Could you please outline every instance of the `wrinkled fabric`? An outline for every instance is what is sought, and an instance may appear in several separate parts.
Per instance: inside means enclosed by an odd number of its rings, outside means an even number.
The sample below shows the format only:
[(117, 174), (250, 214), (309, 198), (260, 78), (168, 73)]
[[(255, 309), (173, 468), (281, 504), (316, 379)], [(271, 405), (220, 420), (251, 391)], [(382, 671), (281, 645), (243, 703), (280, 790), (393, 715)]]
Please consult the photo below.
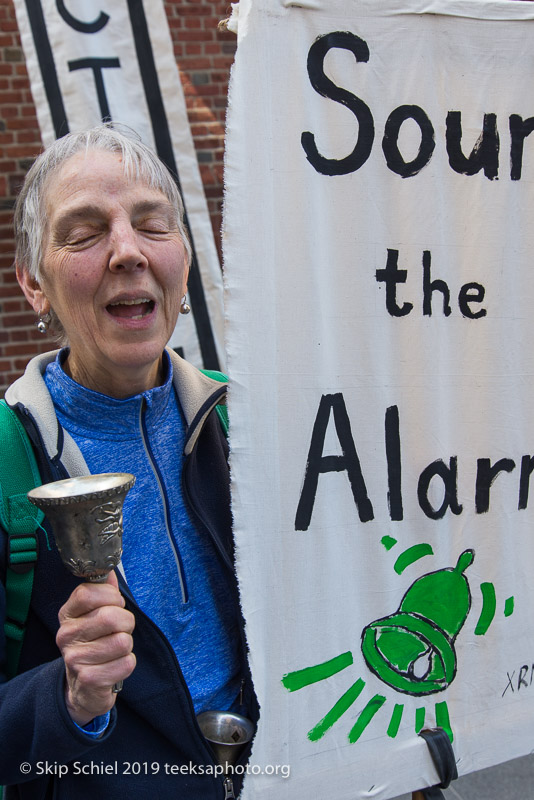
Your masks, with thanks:
[(533, 733), (534, 691), (529, 687), (534, 643), (532, 570), (534, 497), (528, 495), (534, 445), (531, 381), (534, 370), (533, 271), (534, 104), (532, 97), (534, 2), (476, 0), (241, 0), (237, 16), (238, 49), (230, 87), (225, 180), (225, 267), (233, 501), (238, 567), (255, 686), (264, 712), (253, 749), (255, 763), (291, 763), (291, 777), (254, 775), (245, 783), (245, 800), (282, 797), (388, 798), (439, 782), (419, 728), (440, 726), (450, 734), (460, 774), (529, 753)]

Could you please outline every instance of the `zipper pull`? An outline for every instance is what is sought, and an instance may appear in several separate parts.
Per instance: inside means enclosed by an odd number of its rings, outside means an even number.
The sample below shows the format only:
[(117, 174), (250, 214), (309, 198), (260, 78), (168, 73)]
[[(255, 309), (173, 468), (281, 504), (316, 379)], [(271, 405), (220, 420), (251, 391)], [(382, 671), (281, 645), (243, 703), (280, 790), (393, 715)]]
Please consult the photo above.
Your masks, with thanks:
[(241, 681), (239, 697), (239, 705), (243, 707), (244, 697), (244, 693), (245, 679), (243, 678), (242, 677)]
[(230, 777), (226, 777), (223, 782), (225, 793), (224, 800), (235, 800), (235, 795), (234, 790), (233, 783)]

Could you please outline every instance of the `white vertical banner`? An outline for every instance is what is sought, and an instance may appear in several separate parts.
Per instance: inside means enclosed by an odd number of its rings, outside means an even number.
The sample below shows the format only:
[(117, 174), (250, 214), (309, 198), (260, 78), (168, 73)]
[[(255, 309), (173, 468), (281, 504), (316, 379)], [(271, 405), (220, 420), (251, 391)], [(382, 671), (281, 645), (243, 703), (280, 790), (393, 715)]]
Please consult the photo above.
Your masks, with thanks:
[(239, 45), (230, 88), (226, 154), (225, 269), (233, 505), (241, 595), (261, 716), (243, 796), (248, 800), (264, 798), (388, 798), (440, 782), (420, 730), (439, 727), (448, 735), (460, 775), (532, 752), (534, 729), (534, 399), (534, 269), (534, 3), (503, 0), (242, 0), (233, 10)]
[(189, 285), (192, 315), (181, 318), (170, 342), (171, 346), (181, 349), (186, 358), (199, 366), (214, 368), (224, 365), (223, 329), (222, 276), (187, 115), (184, 97), (162, 0), (31, 0), (15, 0), (15, 7), (44, 145), (67, 133), (90, 127), (105, 118), (126, 124), (137, 132), (145, 143), (153, 148), (177, 177), (182, 192), (194, 253)]

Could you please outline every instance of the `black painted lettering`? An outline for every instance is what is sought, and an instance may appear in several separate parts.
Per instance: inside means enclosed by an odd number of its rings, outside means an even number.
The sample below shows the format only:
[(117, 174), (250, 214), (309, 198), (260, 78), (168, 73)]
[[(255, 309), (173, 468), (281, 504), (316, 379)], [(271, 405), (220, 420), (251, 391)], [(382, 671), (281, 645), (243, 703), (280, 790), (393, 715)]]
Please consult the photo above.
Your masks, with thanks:
[(445, 316), (451, 315), (450, 298), (450, 292), (446, 282), (439, 279), (431, 280), (431, 252), (426, 249), (423, 253), (423, 315), (432, 316), (432, 293), (439, 290), (443, 295), (443, 312)]
[(528, 688), (528, 684), (525, 679), (525, 675), (527, 674), (529, 669), (528, 665), (523, 665), (520, 669), (518, 677), (517, 688), (519, 692), (522, 685)]
[[(355, 503), (358, 509), (359, 517), (362, 522), (366, 522), (374, 518), (373, 508), (368, 496), (359, 460), (352, 435), (350, 422), (342, 393), (322, 395), (312, 433), (304, 480), (295, 520), (295, 530), (306, 531), (310, 525), (318, 484), (319, 475), (329, 472), (347, 472)], [(323, 455), (324, 444), (331, 413), (333, 416), (337, 435), (343, 455)]]
[(521, 462), (521, 467), (519, 487), (519, 497), (518, 510), (523, 510), (527, 508), (529, 495), (530, 477), (534, 469), (534, 456), (524, 455)]
[(398, 283), (405, 283), (407, 279), (407, 270), (398, 270), (398, 261), (399, 251), (397, 250), (388, 248), (386, 266), (385, 268), (376, 270), (376, 281), (386, 283), (386, 306), (387, 310), (391, 316), (399, 317), (407, 315), (413, 309), (413, 304), (409, 302), (404, 302), (401, 307), (397, 303), (396, 293)]
[(534, 130), (534, 116), (525, 120), (520, 116), (516, 114), (512, 114), (509, 119), (509, 126), (511, 137), (511, 151), (510, 155), (511, 179), (518, 180), (521, 178), (522, 170), (524, 143), (525, 138)]
[[(435, 147), (434, 129), (430, 120), (424, 111), (418, 105), (403, 105), (393, 111), (386, 121), (382, 146), (388, 168), (403, 178), (415, 176), (427, 165), (431, 158)], [(401, 126), (407, 119), (412, 119), (420, 127), (421, 139), (418, 153), (412, 161), (406, 162), (400, 152), (398, 145), (398, 140)]]
[(486, 458), (479, 458), (477, 461), (477, 469), (475, 499), (476, 513), (484, 513), (489, 510), (490, 496), (490, 488), (497, 476), (501, 472), (512, 472), (516, 465), (513, 460), (505, 458), (501, 459), (492, 465), (490, 459)]
[(402, 487), (401, 486), (401, 450), (399, 416), (398, 406), (391, 406), (386, 410), (385, 421), (385, 441), (388, 477), (388, 502), (390, 517), (392, 521), (399, 521), (403, 519)]
[(463, 316), (472, 319), (476, 319), (484, 317), (487, 313), (487, 309), (480, 309), (477, 311), (472, 311), (469, 304), (483, 302), (485, 294), (485, 289), (481, 284), (473, 282), (465, 284), (461, 287), (458, 298), (458, 302), (459, 308)]
[(515, 670), (514, 670), (511, 675), (507, 672), (508, 683), (507, 684), (501, 696), (502, 698), (506, 692), (509, 688), (513, 691), (511, 692), (514, 693), (514, 690), (512, 682), (513, 678), (515, 674)]
[[(457, 456), (450, 458), (448, 467), (441, 458), (433, 462), (424, 469), (419, 478), (417, 491), (419, 504), (426, 516), (434, 520), (442, 519), (448, 507), (454, 515), (462, 514), (463, 506), (458, 503), (457, 492)], [(428, 495), (430, 484), (434, 477), (440, 478), (443, 483), (444, 491), (443, 500), (439, 508), (434, 508), (430, 502)]]
[(101, 12), (97, 18), (92, 22), (84, 22), (73, 16), (68, 10), (65, 5), (64, 0), (56, 0), (56, 6), (59, 13), (62, 18), (70, 27), (79, 32), (90, 34), (97, 32), (104, 28), (110, 18), (108, 14)]
[(357, 62), (367, 62), (369, 58), (369, 48), (364, 40), (349, 32), (332, 32), (318, 38), (310, 48), (307, 61), (308, 74), (313, 88), (321, 95), (345, 106), (354, 114), (358, 122), (358, 135), (354, 149), (350, 154), (340, 159), (328, 158), (320, 154), (315, 143), (315, 136), (310, 132), (302, 132), (301, 143), (307, 158), (317, 172), (329, 176), (349, 174), (357, 170), (367, 161), (372, 149), (374, 138), (374, 121), (369, 107), (359, 98), (347, 90), (339, 87), (324, 74), (324, 59), (331, 48), (338, 48), (348, 50), (354, 54)]
[(102, 120), (107, 121), (111, 120), (111, 115), (105, 89), (103, 77), (103, 70), (110, 68), (120, 68), (120, 62), (118, 58), (93, 58), (91, 57), (68, 62), (69, 70), (74, 71), (84, 69), (92, 69), (94, 77), (97, 94)]
[(461, 145), (462, 135), (461, 112), (457, 111), (451, 111), (447, 114), (446, 123), (446, 146), (451, 168), (460, 174), (473, 175), (482, 170), (488, 179), (492, 180), (498, 177), (499, 155), (499, 138), (495, 114), (485, 114), (483, 121), (483, 130), (472, 151), (468, 157), (464, 156)]

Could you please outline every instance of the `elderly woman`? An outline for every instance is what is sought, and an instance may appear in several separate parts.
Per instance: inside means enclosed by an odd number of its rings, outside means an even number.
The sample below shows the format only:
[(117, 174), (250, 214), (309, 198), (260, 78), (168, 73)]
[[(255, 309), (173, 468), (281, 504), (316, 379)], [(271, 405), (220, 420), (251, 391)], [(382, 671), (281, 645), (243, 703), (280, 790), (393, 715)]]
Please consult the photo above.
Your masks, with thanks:
[[(243, 630), (233, 566), (226, 441), (214, 409), (225, 389), (166, 348), (186, 293), (190, 248), (183, 225), (181, 201), (172, 176), (147, 147), (108, 124), (59, 139), (38, 158), (28, 174), (16, 207), (17, 278), (37, 316), (39, 330), (58, 334), (66, 347), (31, 361), (24, 375), (9, 388), (5, 400), (16, 412), (32, 442), (43, 482), (89, 473), (131, 471), (137, 480), (124, 505), (124, 551), (121, 569), (104, 584), (87, 584), (69, 575), (61, 563), (49, 528), (41, 531), (30, 613), (17, 676), (0, 684), (0, 783), (19, 785), (6, 798), (95, 797), (221, 798), (238, 795), (239, 778), (224, 782), (194, 716), (205, 709), (233, 710), (256, 719), (256, 706), (244, 653)], [(0, 546), (0, 575), (5, 576), (5, 545)], [(0, 640), (0, 669), (5, 643)], [(0, 583), (0, 610), (5, 605)], [(112, 691), (123, 680), (122, 693)]]

